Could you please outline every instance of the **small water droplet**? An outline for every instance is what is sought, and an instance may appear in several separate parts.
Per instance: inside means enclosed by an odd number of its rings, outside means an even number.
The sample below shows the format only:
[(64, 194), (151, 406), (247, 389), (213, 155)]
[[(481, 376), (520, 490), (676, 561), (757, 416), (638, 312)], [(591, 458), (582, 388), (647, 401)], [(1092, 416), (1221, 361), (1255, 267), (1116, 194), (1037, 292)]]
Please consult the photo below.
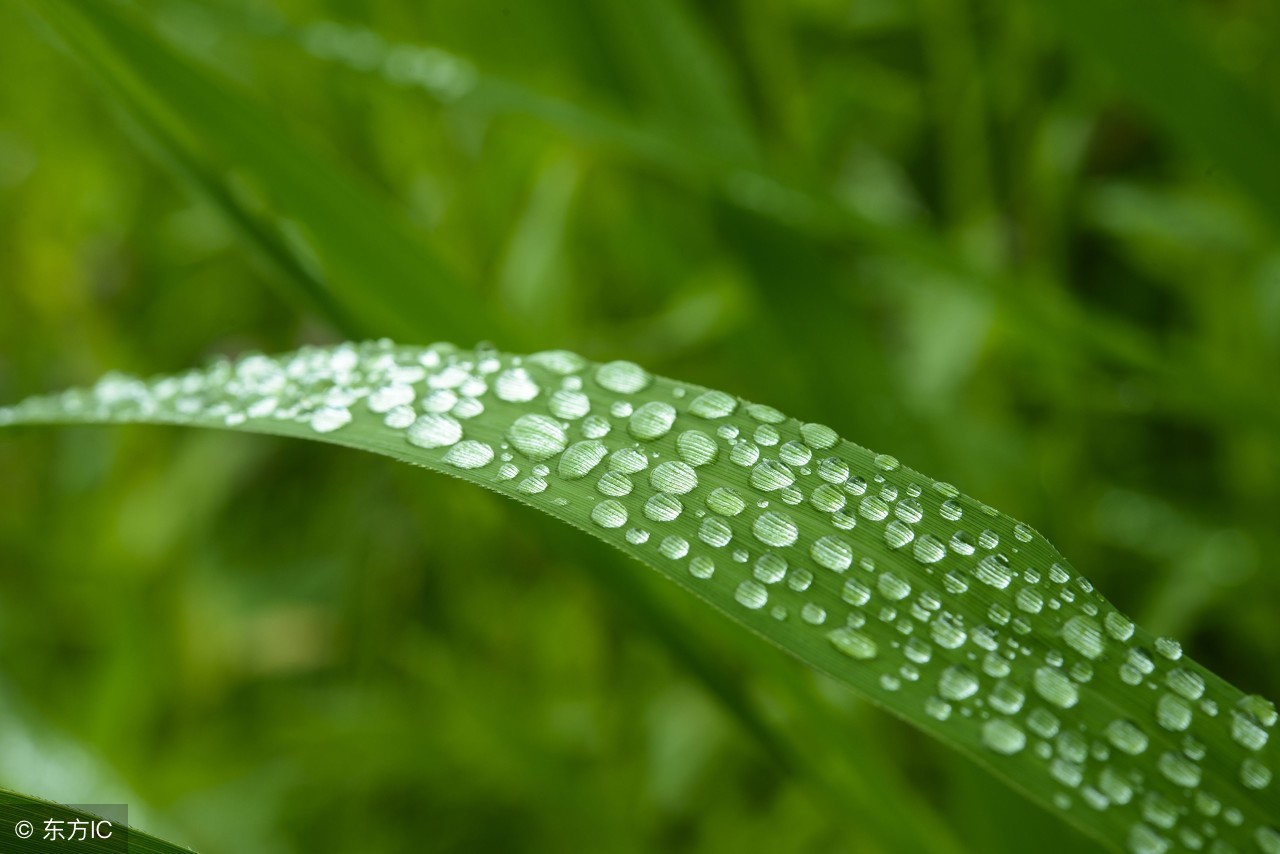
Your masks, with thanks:
[(714, 516), (709, 516), (702, 521), (698, 536), (701, 541), (713, 547), (718, 548), (726, 546), (732, 539), (732, 529), (728, 524), (718, 517)]
[(686, 430), (679, 435), (676, 442), (677, 452), (685, 463), (695, 467), (699, 467), (714, 462), (718, 456), (719, 450), (716, 441), (704, 432), (699, 430)]
[(651, 473), (650, 484), (656, 490), (677, 495), (684, 495), (696, 488), (698, 484), (698, 478), (694, 469), (689, 465), (681, 461), (667, 461), (657, 465)]
[(1067, 644), (1080, 654), (1090, 659), (1098, 659), (1105, 650), (1105, 645), (1102, 629), (1096, 621), (1088, 617), (1078, 615), (1071, 618), (1063, 625), (1062, 635)]
[(738, 404), (737, 399), (721, 391), (708, 391), (701, 394), (692, 401), (689, 406), (690, 413), (699, 417), (710, 420), (726, 417), (734, 412)]
[(795, 477), (791, 470), (781, 463), (774, 460), (765, 460), (752, 468), (750, 475), (750, 483), (755, 488), (764, 491), (775, 491), (794, 484)]
[(908, 525), (897, 519), (893, 519), (885, 526), (884, 538), (887, 545), (893, 549), (901, 548), (911, 543), (915, 536), (914, 530)]
[(689, 550), (689, 543), (682, 537), (675, 535), (671, 535), (664, 538), (659, 545), (659, 552), (664, 556), (672, 560), (681, 559), (687, 555)]
[(578, 390), (561, 388), (553, 393), (548, 402), (548, 408), (552, 415), (561, 420), (576, 420), (590, 414), (590, 400), (586, 394)]
[(908, 581), (892, 571), (888, 571), (880, 575), (877, 580), (877, 588), (880, 594), (891, 601), (900, 601), (910, 595), (911, 586)]
[(838, 441), (838, 435), (833, 429), (818, 423), (807, 423), (800, 426), (801, 438), (808, 447), (814, 450), (825, 450), (834, 446)]
[(1149, 740), (1147, 736), (1135, 722), (1125, 719), (1115, 719), (1107, 726), (1106, 735), (1111, 744), (1118, 749), (1130, 755), (1139, 755), (1148, 748)]
[(821, 566), (839, 572), (844, 572), (852, 564), (853, 550), (851, 544), (842, 538), (828, 535), (819, 538), (813, 543), (810, 553), (813, 560)]
[(875, 466), (883, 471), (891, 472), (897, 470), (900, 466), (900, 462), (893, 456), (886, 454), (877, 454), (873, 460)]
[(736, 490), (728, 487), (715, 487), (708, 496), (706, 500), (706, 505), (709, 510), (720, 515), (733, 517), (739, 515), (746, 508), (746, 502)]
[(352, 418), (350, 411), (345, 406), (322, 406), (313, 413), (309, 422), (310, 429), (318, 433), (329, 433), (337, 430), (351, 422)]
[(602, 461), (608, 452), (606, 447), (600, 440), (586, 439), (569, 445), (560, 456), (556, 472), (562, 477), (569, 480), (575, 480), (585, 477)]
[(1192, 721), (1193, 713), (1189, 704), (1183, 699), (1173, 694), (1163, 694), (1157, 702), (1156, 711), (1156, 721), (1163, 728), (1170, 731), (1179, 732), (1186, 730)]
[(596, 488), (601, 494), (617, 498), (626, 496), (631, 493), (633, 486), (631, 479), (624, 474), (616, 471), (610, 471), (602, 475), (597, 482)]
[(635, 474), (647, 468), (649, 463), (648, 458), (644, 453), (635, 448), (628, 447), (616, 450), (610, 455), (608, 465), (610, 470), (624, 474)]
[(1033, 673), (1033, 686), (1036, 692), (1045, 700), (1061, 708), (1067, 709), (1077, 705), (1079, 698), (1079, 690), (1061, 670), (1051, 667), (1040, 667)]

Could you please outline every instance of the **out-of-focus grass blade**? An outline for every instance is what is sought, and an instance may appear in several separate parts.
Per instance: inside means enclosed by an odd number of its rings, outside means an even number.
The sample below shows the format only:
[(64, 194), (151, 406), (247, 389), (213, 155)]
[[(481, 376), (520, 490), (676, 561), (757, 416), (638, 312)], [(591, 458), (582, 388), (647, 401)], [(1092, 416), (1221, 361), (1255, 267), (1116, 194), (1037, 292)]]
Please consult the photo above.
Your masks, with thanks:
[[(34, 852), (55, 852), (77, 849), (94, 852), (139, 852), (143, 854), (191, 854), (189, 849), (170, 843), (140, 831), (113, 824), (104, 825), (100, 816), (63, 805), (0, 789), (0, 854), (30, 854)], [(107, 838), (90, 838), (89, 833), (101, 834)], [(61, 838), (54, 837), (54, 833), (61, 833)]]
[(1241, 192), (1280, 226), (1280, 122), (1276, 109), (1236, 80), (1209, 52), (1178, 15), (1178, 5), (1148, 0), (1051, 0), (1043, 5), (1051, 10), (1069, 44), (1078, 54), (1109, 67), (1117, 86), (1135, 100), (1183, 144), (1230, 180)]
[(1174, 639), (1151, 636), (1118, 611), (1033, 529), (944, 484), (843, 439), (826, 426), (789, 419), (773, 408), (651, 374), (629, 361), (597, 365), (564, 350), (517, 357), (487, 349), (399, 348), (385, 341), (219, 363), (203, 371), (147, 381), (110, 375), (91, 390), (37, 398), (0, 412), (0, 424), (150, 422), (224, 428), (325, 441), (440, 470), (528, 504), (614, 545), (807, 664), (837, 679), (980, 764), (1073, 824), (1108, 844), (1142, 852), (1199, 849), (1280, 851), (1275, 773), (1280, 764), (1280, 740), (1270, 740), (1278, 718), (1273, 702), (1243, 693), (1186, 657)]
[(473, 291), (460, 283), (431, 251), (368, 190), (285, 130), (263, 107), (163, 46), (113, 4), (61, 0), (31, 5), (79, 61), (112, 92), (170, 161), (330, 316), (349, 317), (347, 325), (374, 335), (422, 336), (424, 330), (457, 330), (457, 335), (500, 334), (504, 331)]

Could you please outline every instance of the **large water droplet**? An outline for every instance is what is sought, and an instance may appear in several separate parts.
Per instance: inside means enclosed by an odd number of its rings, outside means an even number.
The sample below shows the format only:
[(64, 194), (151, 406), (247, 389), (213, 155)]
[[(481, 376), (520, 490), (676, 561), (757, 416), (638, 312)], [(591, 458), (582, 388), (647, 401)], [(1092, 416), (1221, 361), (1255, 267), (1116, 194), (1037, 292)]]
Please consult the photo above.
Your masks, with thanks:
[(999, 589), (1007, 588), (1012, 579), (1012, 575), (1006, 558), (1000, 554), (993, 554), (985, 557), (979, 561), (974, 571), (975, 578), (990, 586)]
[(752, 610), (758, 610), (764, 607), (768, 601), (768, 592), (764, 585), (753, 579), (748, 579), (741, 582), (735, 590), (735, 601)]
[(349, 423), (352, 419), (350, 411), (344, 406), (326, 406), (319, 407), (312, 415), (309, 422), (310, 429), (318, 433), (329, 433), (337, 430)]
[(507, 438), (516, 449), (526, 456), (536, 461), (545, 460), (564, 451), (567, 444), (567, 437), (565, 431), (558, 422), (546, 416), (533, 414), (525, 414), (516, 419), (507, 432)]
[(1190, 705), (1182, 698), (1172, 694), (1163, 694), (1157, 702), (1156, 711), (1156, 721), (1163, 728), (1170, 731), (1180, 732), (1186, 730), (1191, 722), (1193, 715)]
[(798, 539), (798, 528), (792, 519), (787, 515), (769, 510), (758, 517), (753, 526), (753, 532), (760, 541), (770, 546), (781, 547), (792, 545)]
[(1056, 668), (1048, 667), (1040, 667), (1033, 674), (1033, 686), (1036, 692), (1045, 700), (1061, 708), (1070, 708), (1076, 705), (1079, 699), (1078, 689), (1062, 671)]
[(901, 548), (909, 544), (915, 537), (914, 529), (897, 519), (893, 519), (885, 526), (884, 538), (887, 545), (893, 549)]
[(1103, 654), (1105, 647), (1102, 630), (1098, 623), (1090, 618), (1078, 615), (1071, 618), (1063, 625), (1062, 634), (1065, 641), (1077, 652), (1089, 659), (1097, 659)]
[(494, 383), (494, 393), (500, 400), (519, 403), (526, 402), (534, 399), (540, 392), (540, 388), (526, 370), (521, 367), (512, 367), (500, 373)]
[(704, 432), (699, 430), (686, 430), (679, 435), (676, 442), (677, 452), (684, 462), (692, 466), (699, 467), (714, 462), (718, 455), (719, 451), (716, 441)]
[(434, 413), (427, 413), (417, 418), (407, 431), (408, 442), (416, 446), (426, 448), (435, 448), (451, 446), (461, 439), (462, 428), (459, 422), (451, 416)]
[(992, 718), (983, 725), (981, 739), (984, 746), (998, 753), (1005, 755), (1012, 755), (1018, 753), (1026, 747), (1026, 734), (1017, 726), (1004, 718)]
[(448, 450), (443, 458), (444, 462), (460, 469), (469, 470), (480, 468), (492, 462), (495, 456), (494, 450), (489, 444), (474, 440), (462, 440)]
[(821, 566), (839, 572), (845, 571), (852, 564), (853, 550), (851, 544), (842, 538), (835, 536), (824, 536), (814, 541), (810, 553), (813, 560)]
[(607, 453), (607, 448), (601, 441), (593, 439), (587, 439), (572, 444), (562, 453), (556, 470), (560, 476), (570, 480), (574, 480), (587, 476), (604, 458)]
[(845, 627), (840, 627), (828, 633), (827, 638), (837, 650), (847, 656), (856, 660), (867, 660), (874, 659), (878, 653), (878, 646), (872, 638), (861, 632)]
[(781, 463), (774, 460), (765, 460), (759, 464), (753, 467), (750, 474), (750, 482), (752, 486), (763, 491), (775, 491), (791, 485), (795, 482), (795, 477), (791, 470)]
[(706, 507), (713, 512), (725, 516), (737, 516), (745, 509), (746, 503), (739, 493), (729, 487), (715, 487), (706, 499)]
[(805, 445), (814, 450), (825, 450), (834, 446), (838, 440), (838, 435), (832, 428), (816, 423), (805, 423), (800, 428), (800, 434)]
[(679, 495), (686, 494), (698, 486), (698, 476), (690, 465), (681, 461), (667, 461), (656, 466), (651, 473), (650, 480), (651, 486), (658, 491)]
[(632, 394), (644, 390), (652, 381), (651, 375), (640, 366), (628, 361), (613, 361), (599, 366), (595, 375), (596, 382), (605, 389), (619, 394)]
[(946, 553), (946, 548), (942, 542), (930, 534), (926, 534), (916, 539), (913, 549), (913, 557), (922, 564), (932, 564), (942, 560)]
[(1136, 723), (1126, 719), (1118, 719), (1112, 721), (1107, 727), (1106, 732), (1107, 738), (1114, 747), (1130, 755), (1139, 755), (1147, 749), (1149, 741), (1147, 736)]
[(654, 521), (667, 522), (672, 521), (679, 517), (683, 510), (683, 505), (677, 497), (664, 493), (657, 493), (648, 499), (644, 507), (644, 513), (646, 517)]
[(718, 548), (725, 546), (732, 540), (732, 528), (720, 518), (715, 516), (708, 516), (703, 521), (700, 527), (698, 536), (701, 541), (713, 547)]
[(552, 415), (559, 419), (566, 420), (576, 420), (585, 416), (590, 412), (590, 400), (587, 395), (579, 390), (569, 389), (559, 389), (550, 396), (548, 407)]
[(651, 401), (641, 405), (631, 414), (627, 429), (634, 438), (644, 441), (652, 441), (666, 435), (671, 429), (676, 419), (676, 410), (669, 403), (658, 401)]
[(943, 670), (939, 677), (938, 688), (938, 694), (945, 699), (953, 701), (958, 701), (966, 699), (972, 696), (979, 690), (979, 679), (969, 670), (961, 666), (950, 666)]
[(711, 420), (725, 417), (733, 413), (737, 406), (737, 399), (721, 391), (707, 391), (695, 398), (690, 404), (689, 410), (692, 415)]
[(611, 499), (597, 503), (591, 512), (591, 518), (598, 526), (609, 529), (618, 528), (626, 524), (628, 517), (626, 509), (620, 502)]

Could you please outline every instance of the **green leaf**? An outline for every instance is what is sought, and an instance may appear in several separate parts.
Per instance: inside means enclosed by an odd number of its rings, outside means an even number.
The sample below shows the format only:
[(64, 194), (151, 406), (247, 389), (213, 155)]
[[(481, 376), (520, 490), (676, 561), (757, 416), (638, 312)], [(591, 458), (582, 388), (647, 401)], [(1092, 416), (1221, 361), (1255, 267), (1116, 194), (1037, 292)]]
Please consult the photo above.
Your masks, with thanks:
[(1277, 851), (1275, 707), (1260, 697), (1246, 695), (1182, 655), (1178, 643), (1137, 629), (1033, 529), (954, 489), (837, 436), (835, 431), (717, 391), (654, 376), (631, 362), (594, 364), (564, 350), (518, 357), (485, 349), (403, 348), (386, 341), (216, 363), (206, 370), (146, 381), (112, 374), (89, 390), (35, 398), (0, 413), (0, 424), (165, 422), (307, 438), (374, 452), (458, 476), (533, 506), (618, 547), (807, 664), (831, 676), (971, 758), (1088, 833), (1112, 845), (1142, 852), (1204, 847), (1209, 839), (1243, 850)]
[[(82, 850), (97, 852), (138, 852), (142, 854), (188, 854), (189, 849), (169, 843), (141, 831), (113, 824), (103, 830), (110, 833), (110, 838), (99, 841), (86, 841), (77, 835), (74, 841), (57, 841), (44, 839), (46, 822), (53, 820), (67, 834), (75, 832), (73, 822), (85, 822), (97, 827), (102, 821), (101, 817), (79, 809), (0, 789), (0, 852), (17, 852), (64, 851), (79, 846)], [(87, 825), (80, 825), (88, 833)]]
[(415, 336), (425, 323), (463, 337), (502, 330), (502, 324), (484, 306), (476, 293), (457, 278), (372, 192), (292, 135), (263, 106), (174, 53), (110, 3), (68, 1), (31, 6), (73, 55), (122, 104), (167, 162), (229, 219), (314, 304), (349, 330), (404, 336)]

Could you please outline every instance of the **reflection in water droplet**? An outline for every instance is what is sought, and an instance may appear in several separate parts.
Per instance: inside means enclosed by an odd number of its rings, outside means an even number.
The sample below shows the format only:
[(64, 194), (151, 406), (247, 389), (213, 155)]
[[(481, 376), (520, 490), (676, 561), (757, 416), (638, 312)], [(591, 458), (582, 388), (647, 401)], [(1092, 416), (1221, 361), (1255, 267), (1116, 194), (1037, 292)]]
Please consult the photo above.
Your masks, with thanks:
[(771, 546), (780, 547), (792, 545), (798, 539), (798, 528), (792, 519), (787, 515), (769, 510), (758, 517), (753, 526), (753, 532), (760, 541)]
[(652, 441), (666, 435), (672, 427), (676, 418), (676, 412), (673, 406), (665, 402), (651, 401), (641, 405), (631, 414), (628, 424), (628, 430), (633, 437), (642, 441)]

